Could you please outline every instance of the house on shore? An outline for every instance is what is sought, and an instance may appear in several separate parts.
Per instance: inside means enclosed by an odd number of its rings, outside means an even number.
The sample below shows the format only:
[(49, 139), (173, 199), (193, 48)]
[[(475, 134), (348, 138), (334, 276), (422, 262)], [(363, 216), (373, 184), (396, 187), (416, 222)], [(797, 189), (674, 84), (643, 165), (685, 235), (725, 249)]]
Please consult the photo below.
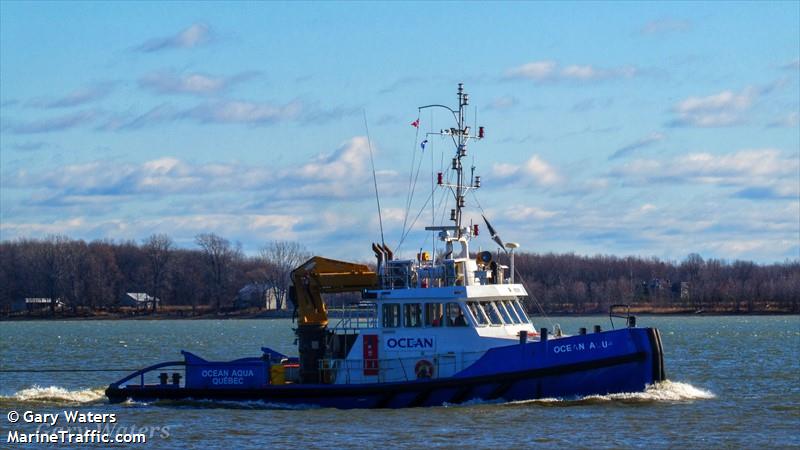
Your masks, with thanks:
[[(25, 311), (29, 312), (40, 311), (47, 311), (51, 310), (51, 305), (53, 301), (51, 298), (31, 297), (27, 298), (24, 298), (14, 301), (12, 305), (12, 312), (21, 312)], [(55, 310), (58, 311), (65, 309), (66, 305), (62, 299), (58, 298), (55, 301)]]
[(245, 309), (255, 307), (262, 309), (276, 309), (277, 303), (272, 289), (266, 284), (254, 283), (250, 283), (241, 288), (234, 299), (233, 305), (235, 309)]
[(153, 297), (146, 293), (137, 293), (129, 292), (124, 294), (120, 300), (119, 305), (126, 307), (131, 307), (139, 309), (152, 309), (154, 302), (157, 308), (160, 304), (160, 299)]

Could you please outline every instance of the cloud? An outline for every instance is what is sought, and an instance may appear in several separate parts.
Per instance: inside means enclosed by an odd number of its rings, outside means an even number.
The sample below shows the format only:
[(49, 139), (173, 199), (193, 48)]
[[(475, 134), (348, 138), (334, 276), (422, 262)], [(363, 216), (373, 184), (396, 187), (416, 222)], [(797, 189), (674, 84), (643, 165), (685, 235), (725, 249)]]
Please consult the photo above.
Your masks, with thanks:
[[(44, 236), (51, 235), (67, 235), (73, 238), (83, 238), (92, 239), (100, 237), (107, 239), (120, 239), (124, 240), (140, 238), (156, 233), (166, 233), (190, 242), (192, 237), (198, 233), (213, 232), (230, 237), (234, 240), (251, 239), (254, 233), (266, 241), (270, 239), (297, 239), (296, 227), (302, 221), (298, 216), (287, 214), (222, 214), (165, 215), (158, 217), (139, 216), (126, 218), (93, 219), (81, 216), (47, 222), (3, 221), (0, 227), (4, 238)], [(180, 235), (175, 236), (176, 229)]]
[(237, 123), (258, 125), (259, 124), (271, 124), (276, 122), (298, 118), (304, 110), (303, 104), (299, 101), (293, 101), (283, 105), (277, 105), (269, 103), (245, 101), (224, 100), (223, 101), (204, 103), (180, 113), (179, 117), (193, 119), (201, 123)]
[(796, 72), (796, 71), (800, 70), (800, 59), (796, 59), (794, 60), (789, 62), (781, 66), (780, 68), (784, 70), (787, 70)]
[[(331, 198), (348, 199), (365, 195), (363, 185), (369, 179), (366, 164), (369, 157), (366, 137), (354, 137), (330, 153), (318, 154), (307, 163), (281, 169), (269, 164), (261, 166), (235, 163), (216, 163), (196, 164), (171, 157), (164, 157), (139, 163), (122, 163), (115, 161), (99, 160), (86, 163), (66, 165), (48, 171), (36, 172), (24, 169), (3, 173), (4, 184), (9, 187), (36, 190), (36, 194), (32, 200), (37, 203), (58, 206), (67, 204), (90, 203), (96, 201), (114, 201), (114, 197), (184, 195), (192, 196), (208, 193), (253, 191), (267, 193), (274, 198)], [(394, 175), (388, 172), (383, 178), (390, 178)]]
[(615, 151), (608, 159), (610, 160), (620, 158), (631, 154), (640, 149), (645, 148), (659, 142), (663, 141), (666, 137), (663, 133), (654, 132), (647, 136), (624, 146)]
[(215, 94), (226, 90), (234, 85), (252, 78), (256, 74), (253, 72), (244, 72), (228, 77), (207, 75), (209, 74), (196, 73), (178, 74), (171, 72), (154, 72), (146, 75), (139, 79), (139, 86), (143, 88), (159, 94), (175, 94), (208, 95)]
[(640, 34), (647, 35), (653, 35), (687, 31), (691, 30), (692, 26), (691, 21), (666, 18), (660, 18), (662, 19), (653, 20), (646, 23), (643, 26), (639, 31)]
[(588, 98), (580, 101), (576, 103), (571, 107), (571, 111), (575, 112), (579, 112), (586, 111), (598, 108), (606, 109), (613, 105), (614, 101), (613, 98)]
[(42, 149), (48, 146), (47, 142), (37, 141), (27, 141), (29, 142), (24, 142), (13, 144), (11, 148), (22, 151), (34, 151)]
[(91, 110), (86, 110), (50, 118), (25, 121), (4, 120), (3, 129), (15, 134), (32, 134), (66, 130), (92, 122), (98, 117), (98, 112)]
[(152, 108), (143, 114), (120, 113), (114, 114), (108, 114), (103, 122), (95, 128), (100, 131), (120, 131), (135, 130), (155, 125), (171, 122), (180, 119), (179, 111), (171, 105), (165, 103)]
[(135, 130), (177, 121), (192, 122), (203, 124), (241, 124), (255, 126), (266, 126), (284, 122), (293, 121), (311, 124), (319, 124), (335, 120), (358, 113), (360, 110), (356, 108), (339, 107), (325, 108), (295, 100), (282, 104), (241, 100), (219, 100), (200, 103), (192, 107), (179, 109), (168, 103), (163, 103), (141, 114), (125, 113), (107, 114), (103, 122), (95, 128), (101, 131), (124, 131)]
[(626, 183), (633, 184), (666, 183), (674, 184), (679, 183), (712, 185), (737, 188), (736, 197), (743, 198), (790, 198), (800, 196), (800, 181), (797, 176), (800, 171), (800, 160), (797, 155), (788, 154), (776, 149), (763, 149), (741, 150), (730, 154), (716, 155), (709, 153), (691, 153), (662, 160), (652, 159), (643, 159), (635, 160), (612, 170), (612, 175), (622, 177)]
[(535, 154), (522, 165), (516, 165), (504, 163), (498, 163), (494, 164), (491, 172), (493, 176), (500, 180), (523, 183), (531, 183), (539, 186), (546, 187), (557, 185), (563, 181), (563, 177), (555, 167), (545, 161), (538, 155)]
[(692, 127), (721, 127), (739, 124), (743, 121), (742, 114), (748, 110), (761, 93), (757, 88), (749, 87), (738, 93), (728, 90), (705, 97), (689, 97), (679, 102), (671, 110), (678, 116), (668, 124), (675, 127), (687, 126)]
[(539, 83), (565, 81), (586, 82), (626, 78), (631, 78), (637, 75), (638, 71), (635, 67), (630, 66), (615, 68), (601, 68), (590, 65), (579, 65), (575, 64), (563, 66), (554, 61), (547, 60), (526, 63), (507, 70), (505, 74), (506, 79), (529, 80)]
[(213, 34), (212, 29), (208, 25), (201, 23), (195, 23), (174, 35), (170, 36), (151, 39), (136, 47), (137, 51), (148, 53), (172, 49), (181, 49), (198, 47), (210, 43), (213, 39)]
[(519, 104), (519, 100), (513, 96), (503, 96), (492, 99), (486, 106), (486, 110), (495, 110), (499, 111), (511, 109)]
[(414, 76), (406, 76), (408, 77), (403, 77), (396, 80), (390, 84), (382, 88), (377, 92), (380, 94), (385, 94), (394, 92), (402, 88), (416, 84), (424, 80), (423, 78)]
[(796, 112), (792, 112), (767, 124), (767, 128), (797, 128), (800, 124), (800, 113)]
[(507, 208), (501, 213), (501, 217), (507, 221), (516, 222), (527, 222), (533, 220), (541, 220), (550, 219), (558, 215), (559, 212), (545, 209), (533, 206), (517, 204)]
[(62, 108), (73, 107), (82, 105), (100, 100), (108, 96), (114, 89), (116, 83), (105, 82), (79, 88), (61, 97), (53, 98), (40, 98), (31, 100), (27, 102), (28, 106), (43, 108)]

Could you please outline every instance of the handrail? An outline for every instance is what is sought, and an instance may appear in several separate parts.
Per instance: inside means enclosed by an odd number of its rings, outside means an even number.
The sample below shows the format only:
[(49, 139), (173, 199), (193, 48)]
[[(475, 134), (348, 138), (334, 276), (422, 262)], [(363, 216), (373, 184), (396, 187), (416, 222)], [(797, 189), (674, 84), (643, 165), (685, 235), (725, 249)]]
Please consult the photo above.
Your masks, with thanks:
[(118, 381), (111, 384), (110, 386), (114, 388), (118, 388), (121, 384), (126, 382), (136, 377), (136, 376), (140, 376), (140, 387), (144, 387), (144, 374), (151, 371), (161, 368), (171, 366), (184, 366), (186, 365), (185, 361), (172, 361), (168, 362), (164, 362), (147, 367), (139, 370), (133, 373)]
[[(636, 317), (630, 314), (630, 304), (613, 304), (609, 306), (609, 317), (611, 324), (612, 329), (615, 329), (614, 325), (613, 318), (621, 318), (626, 320), (626, 326), (629, 328), (635, 327), (636, 321)], [(625, 312), (624, 315), (616, 313), (615, 314), (615, 310), (619, 308), (625, 308)]]

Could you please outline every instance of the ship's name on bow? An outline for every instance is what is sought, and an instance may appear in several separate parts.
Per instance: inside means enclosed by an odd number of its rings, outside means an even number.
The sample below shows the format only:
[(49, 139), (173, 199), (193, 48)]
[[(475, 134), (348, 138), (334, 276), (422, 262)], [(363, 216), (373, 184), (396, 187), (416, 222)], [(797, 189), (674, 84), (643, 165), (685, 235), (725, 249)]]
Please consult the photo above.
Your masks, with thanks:
[(555, 354), (573, 352), (601, 349), (605, 349), (612, 346), (612, 341), (603, 340), (602, 341), (596, 342), (569, 344), (563, 344), (551, 346), (553, 351)]

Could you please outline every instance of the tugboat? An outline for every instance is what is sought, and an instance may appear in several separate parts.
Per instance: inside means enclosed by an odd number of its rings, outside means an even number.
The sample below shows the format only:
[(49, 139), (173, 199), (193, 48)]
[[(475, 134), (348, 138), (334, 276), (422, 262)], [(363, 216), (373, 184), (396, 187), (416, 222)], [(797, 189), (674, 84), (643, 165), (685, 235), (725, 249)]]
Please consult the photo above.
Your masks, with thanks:
[[(604, 331), (597, 325), (590, 334), (584, 327), (575, 335), (533, 326), (520, 299), (528, 295), (523, 284), (515, 283), (514, 256), (515, 243), (503, 243), (486, 220), (492, 238), (508, 253), (510, 268), (496, 261), (490, 251), (470, 253), (469, 244), (479, 228), (462, 224), (466, 192), (480, 187), (480, 176), (465, 177), (462, 163), (469, 141), (484, 139), (483, 126), (473, 136), (464, 119), (469, 96), (459, 83), (457, 110), (438, 104), (419, 108), (445, 108), (452, 112), (457, 125), (438, 134), (451, 137), (455, 147), (451, 172), (453, 184), (438, 173), (438, 187), (451, 190), (456, 204), (449, 217), (453, 224), (426, 227), (444, 243), (444, 251), (436, 260), (423, 250), (413, 259), (395, 259), (393, 252), (385, 243), (371, 245), (377, 260), (375, 271), (366, 265), (314, 256), (292, 272), (292, 285), (289, 296), (296, 310), (298, 357), (290, 357), (263, 346), (261, 356), (221, 362), (209, 361), (183, 350), (183, 360), (157, 364), (135, 372), (107, 387), (106, 394), (111, 402), (194, 399), (203, 400), (261, 401), (272, 405), (347, 408), (392, 408), (457, 404), (469, 401), (515, 401), (545, 398), (574, 398), (588, 395), (643, 391), (648, 386), (665, 379), (661, 338), (657, 328), (637, 328), (635, 316), (615, 314), (619, 305), (612, 306), (609, 317), (624, 317), (626, 327)], [(362, 299), (331, 327), (323, 294), (360, 292)], [(144, 382), (158, 373), (158, 383)]]

